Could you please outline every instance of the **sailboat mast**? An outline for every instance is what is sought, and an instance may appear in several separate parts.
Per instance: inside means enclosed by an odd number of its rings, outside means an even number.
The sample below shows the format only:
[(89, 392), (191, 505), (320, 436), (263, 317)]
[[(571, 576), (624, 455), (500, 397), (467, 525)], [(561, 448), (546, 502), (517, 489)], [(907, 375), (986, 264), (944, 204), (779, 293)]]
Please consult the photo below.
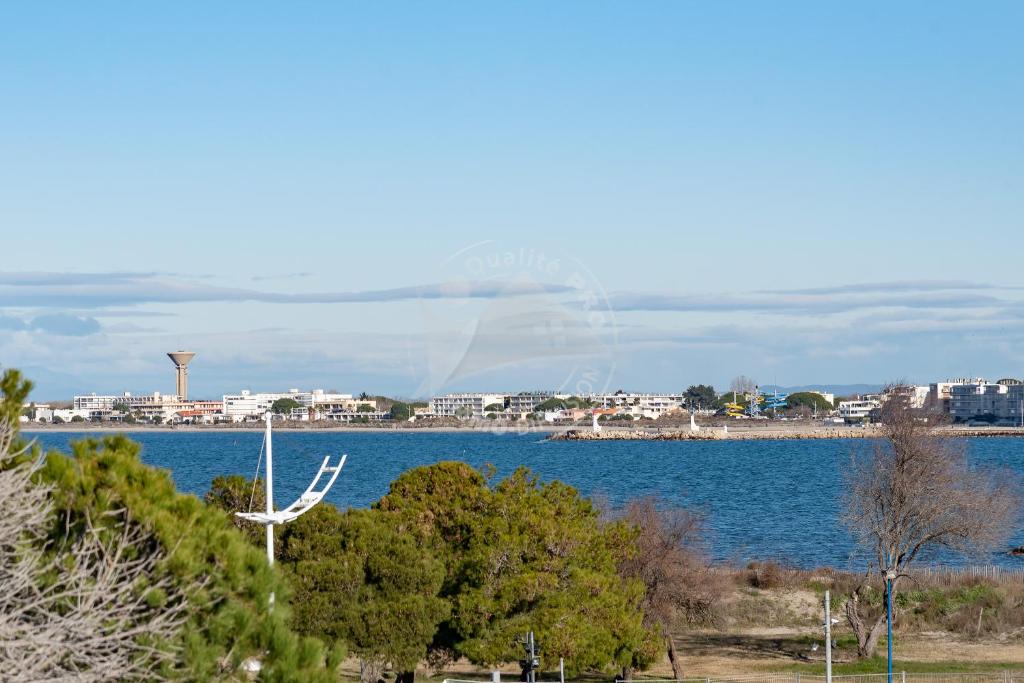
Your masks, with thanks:
[[(266, 422), (266, 509), (268, 515), (273, 515), (273, 473), (271, 419), (271, 413), (268, 411), (265, 416)], [(274, 545), (273, 524), (269, 522), (266, 526), (267, 555), (269, 564), (272, 566), (274, 562)]]

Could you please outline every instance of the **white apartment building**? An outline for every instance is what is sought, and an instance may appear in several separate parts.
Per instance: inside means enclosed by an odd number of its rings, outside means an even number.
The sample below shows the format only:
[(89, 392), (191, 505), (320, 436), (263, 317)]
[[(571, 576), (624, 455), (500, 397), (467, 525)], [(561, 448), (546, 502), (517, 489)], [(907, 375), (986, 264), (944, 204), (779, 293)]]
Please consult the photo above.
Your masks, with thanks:
[(635, 419), (643, 418), (656, 419), (668, 413), (680, 410), (684, 404), (684, 398), (682, 394), (662, 394), (628, 393), (623, 392), (612, 394), (598, 394), (588, 397), (600, 409), (616, 408), (619, 414), (628, 414)]
[(433, 416), (440, 417), (456, 417), (465, 419), (474, 418), (484, 418), (486, 413), (485, 408), (490, 405), (497, 404), (504, 406), (506, 395), (489, 393), (454, 393), (441, 396), (430, 398), (430, 411)]
[(213, 416), (218, 415), (223, 411), (223, 403), (219, 401), (199, 401), (183, 400), (175, 395), (164, 395), (160, 393), (134, 395), (129, 392), (118, 395), (100, 395), (94, 394), (73, 396), (73, 415), (82, 416), (86, 419), (121, 419), (121, 413), (115, 411), (115, 406), (119, 407), (124, 406), (131, 413), (142, 419), (151, 421), (158, 418), (168, 422), (178, 420), (180, 413), (189, 413), (189, 418), (205, 415)]
[[(502, 411), (511, 416), (520, 418), (530, 413), (534, 413), (539, 405), (550, 399), (569, 399), (571, 395), (545, 391), (536, 391), (511, 394), (489, 393), (453, 393), (430, 398), (430, 415), (441, 417), (484, 418), (489, 411), (484, 409), (490, 405), (497, 404), (502, 406)], [(595, 394), (584, 397), (593, 403), (596, 408), (615, 408), (620, 413), (630, 414), (634, 418), (646, 418), (655, 419), (667, 413), (681, 409), (683, 402), (683, 394), (654, 394), (621, 392), (614, 394)]]
[(575, 408), (567, 408), (562, 410), (552, 411), (545, 411), (542, 416), (545, 421), (555, 423), (573, 423), (582, 420), (587, 417), (589, 411), (585, 409)]
[(871, 411), (880, 407), (881, 403), (878, 399), (866, 397), (860, 400), (840, 401), (838, 409), (839, 413), (839, 417), (848, 423), (860, 422), (869, 418)]
[(950, 387), (949, 413), (954, 420), (961, 421), (977, 420), (981, 418), (1017, 425), (1022, 423), (1022, 410), (1024, 410), (1024, 386), (1015, 380), (1002, 380), (996, 383), (989, 383), (981, 378), (970, 383), (958, 384)]
[(937, 382), (929, 384), (929, 392), (927, 402), (930, 407), (940, 408), (944, 412), (949, 413), (950, 409), (950, 401), (953, 387), (969, 385), (986, 384), (988, 383), (984, 378), (949, 378), (943, 382)]
[(296, 400), (305, 407), (313, 407), (317, 405), (330, 404), (335, 404), (345, 402), (350, 402), (354, 399), (351, 394), (344, 394), (340, 393), (326, 392), (322, 389), (315, 389), (309, 392), (295, 392)]
[(371, 421), (375, 422), (390, 419), (390, 413), (374, 409), (370, 411), (348, 410), (332, 410), (324, 411), (303, 407), (292, 409), (288, 417), (289, 420), (304, 422), (317, 421), (348, 422)]
[(915, 409), (920, 409), (925, 407), (928, 403), (931, 390), (930, 386), (900, 385), (899, 391), (893, 390), (884, 392), (879, 399), (883, 402), (887, 401), (893, 395), (901, 394), (905, 397), (910, 408)]
[(90, 412), (91, 411), (71, 408), (72, 409), (53, 409), (50, 421), (52, 422), (59, 418), (59, 420), (65, 423), (70, 423), (77, 417), (87, 421), (90, 417)]
[(298, 401), (299, 392), (296, 388), (288, 392), (280, 393), (253, 393), (248, 390), (243, 390), (236, 394), (223, 396), (223, 408), (225, 419), (234, 422), (240, 422), (248, 419), (261, 418), (270, 408), (275, 401), (284, 398), (292, 398)]
[(527, 415), (536, 411), (537, 406), (553, 398), (559, 398), (564, 399), (570, 397), (565, 394), (559, 394), (549, 391), (532, 391), (506, 395), (506, 412), (518, 417)]
[(321, 389), (316, 389), (312, 391), (296, 395), (296, 400), (305, 407), (314, 409), (321, 412), (357, 412), (360, 406), (367, 406), (376, 410), (377, 404), (376, 400), (354, 398), (351, 394), (329, 393)]
[(98, 395), (94, 393), (87, 395), (77, 395), (73, 397), (73, 406), (74, 410), (95, 411), (111, 410), (114, 404), (125, 400), (131, 394), (125, 394), (121, 396), (111, 395)]
[(351, 394), (330, 393), (320, 389), (304, 392), (294, 388), (287, 392), (269, 393), (253, 393), (248, 390), (243, 390), (236, 395), (223, 395), (224, 414), (226, 419), (237, 423), (249, 419), (259, 419), (270, 410), (275, 401), (288, 397), (298, 402), (302, 409), (292, 409), (294, 416), (301, 410), (305, 415), (302, 420), (309, 420), (311, 414), (314, 420), (327, 419), (327, 415), (335, 413), (357, 412), (360, 406), (368, 406), (376, 411), (376, 400), (354, 398)]

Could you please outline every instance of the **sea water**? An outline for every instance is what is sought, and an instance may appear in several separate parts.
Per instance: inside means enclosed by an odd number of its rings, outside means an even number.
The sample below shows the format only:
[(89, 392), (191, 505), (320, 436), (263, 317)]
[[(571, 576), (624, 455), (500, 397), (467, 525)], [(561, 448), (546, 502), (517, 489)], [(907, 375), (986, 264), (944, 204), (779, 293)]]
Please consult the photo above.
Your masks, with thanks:
[[(717, 561), (743, 563), (752, 560), (772, 560), (799, 567), (829, 566), (847, 569), (863, 569), (865, 557), (841, 522), (844, 475), (854, 449), (871, 447), (869, 440), (602, 441), (588, 442), (547, 442), (541, 434), (499, 434), (476, 432), (390, 432), (370, 430), (348, 432), (278, 431), (274, 433), (275, 503), (282, 508), (294, 500), (310, 482), (325, 455), (348, 454), (347, 465), (326, 500), (340, 507), (367, 507), (387, 492), (390, 481), (409, 468), (447, 460), (462, 460), (478, 468), (491, 463), (501, 477), (524, 465), (545, 480), (562, 480), (587, 495), (597, 495), (613, 509), (636, 497), (654, 495), (671, 504), (698, 509), (706, 515), (707, 553)], [(263, 437), (262, 431), (226, 432), (212, 431), (136, 432), (129, 435), (142, 445), (142, 459), (149, 464), (169, 470), (180, 490), (202, 496), (214, 477), (233, 473), (253, 477)], [(1024, 476), (1024, 438), (981, 438), (968, 441), (971, 466), (1000, 467)], [(1009, 556), (1004, 549), (983, 556), (963, 557), (947, 553), (929, 559), (932, 564), (1024, 566), (1024, 559)], [(67, 450), (69, 442), (85, 434), (41, 432), (30, 435), (46, 447)], [(1024, 545), (1024, 523), (1018, 525), (1007, 547)]]

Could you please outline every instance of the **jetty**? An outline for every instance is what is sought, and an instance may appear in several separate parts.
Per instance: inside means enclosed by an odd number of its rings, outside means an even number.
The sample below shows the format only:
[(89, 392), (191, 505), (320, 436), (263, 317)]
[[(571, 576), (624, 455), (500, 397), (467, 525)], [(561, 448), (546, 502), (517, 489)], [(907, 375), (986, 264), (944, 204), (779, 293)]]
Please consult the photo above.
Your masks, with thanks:
[[(551, 434), (546, 440), (555, 441), (645, 440), (650, 441), (688, 441), (848, 439), (878, 438), (882, 436), (881, 428), (873, 425), (850, 427), (801, 425), (797, 426), (755, 425), (747, 423), (740, 425), (731, 424), (694, 428), (626, 428), (602, 426), (599, 430), (580, 428)], [(951, 426), (940, 430), (950, 437), (974, 438), (985, 437), (1024, 437), (1024, 427), (961, 427)]]

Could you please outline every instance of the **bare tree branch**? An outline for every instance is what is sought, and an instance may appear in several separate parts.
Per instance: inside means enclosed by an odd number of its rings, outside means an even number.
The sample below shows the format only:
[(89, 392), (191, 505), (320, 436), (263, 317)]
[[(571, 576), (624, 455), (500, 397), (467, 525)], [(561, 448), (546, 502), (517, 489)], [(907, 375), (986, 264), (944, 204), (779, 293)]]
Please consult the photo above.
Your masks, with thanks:
[(858, 638), (860, 656), (872, 656), (880, 634), (884, 612), (865, 603), (874, 568), (878, 576), (894, 575), (893, 589), (915, 561), (943, 548), (961, 552), (989, 550), (1003, 542), (1013, 527), (1019, 508), (1014, 477), (1005, 473), (985, 471), (968, 466), (965, 442), (946, 436), (940, 429), (942, 422), (936, 415), (910, 408), (910, 388), (902, 383), (888, 386), (880, 413), (883, 434), (868, 454), (855, 452), (846, 475), (845, 523), (873, 558), (869, 572), (849, 597), (846, 607), (847, 619)]
[(652, 496), (630, 501), (623, 514), (623, 519), (637, 530), (635, 553), (620, 562), (620, 574), (627, 578), (640, 580), (646, 589), (643, 607), (646, 624), (659, 628), (666, 641), (666, 650), (676, 679), (683, 678), (682, 664), (675, 650), (672, 632), (680, 623), (706, 623), (712, 621), (714, 609), (721, 595), (721, 586), (703, 554), (704, 522), (703, 516), (691, 510), (667, 505)]
[(63, 548), (47, 544), (46, 537), (54, 522), (49, 489), (33, 481), (34, 463), (20, 462), (11, 449), (17, 435), (12, 425), (0, 419), (0, 569), (0, 667), (5, 681), (74, 681), (80, 683), (99, 681), (161, 680), (161, 669), (175, 660), (174, 642), (186, 617), (187, 604), (182, 590), (173, 587), (170, 577), (158, 577), (157, 568), (164, 555), (151, 533), (131, 521), (124, 511), (111, 512), (112, 519), (101, 527), (87, 519), (86, 532)]

